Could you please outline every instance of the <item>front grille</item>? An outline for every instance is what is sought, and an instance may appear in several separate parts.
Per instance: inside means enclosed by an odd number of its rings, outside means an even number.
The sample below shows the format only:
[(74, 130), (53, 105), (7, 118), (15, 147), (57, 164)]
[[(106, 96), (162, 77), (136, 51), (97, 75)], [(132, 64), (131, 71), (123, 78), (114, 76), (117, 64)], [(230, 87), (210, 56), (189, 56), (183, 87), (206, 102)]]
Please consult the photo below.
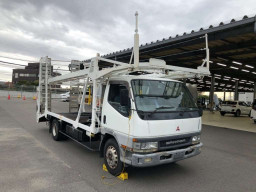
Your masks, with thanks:
[(191, 142), (191, 137), (187, 137), (183, 138), (179, 138), (167, 140), (160, 141), (159, 144), (160, 148), (170, 148), (181, 146), (188, 144), (192, 143)]

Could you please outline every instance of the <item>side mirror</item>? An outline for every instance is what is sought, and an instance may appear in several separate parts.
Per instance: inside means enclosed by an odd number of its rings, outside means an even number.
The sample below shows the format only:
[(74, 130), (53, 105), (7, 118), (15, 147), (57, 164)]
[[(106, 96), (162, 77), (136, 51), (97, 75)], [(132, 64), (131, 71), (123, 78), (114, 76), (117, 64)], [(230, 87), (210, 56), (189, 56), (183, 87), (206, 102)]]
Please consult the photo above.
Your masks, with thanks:
[(120, 92), (120, 104), (121, 106), (125, 106), (129, 107), (130, 102), (129, 93), (127, 89), (121, 89)]
[(202, 116), (203, 114), (203, 109), (201, 108), (199, 108), (199, 115)]

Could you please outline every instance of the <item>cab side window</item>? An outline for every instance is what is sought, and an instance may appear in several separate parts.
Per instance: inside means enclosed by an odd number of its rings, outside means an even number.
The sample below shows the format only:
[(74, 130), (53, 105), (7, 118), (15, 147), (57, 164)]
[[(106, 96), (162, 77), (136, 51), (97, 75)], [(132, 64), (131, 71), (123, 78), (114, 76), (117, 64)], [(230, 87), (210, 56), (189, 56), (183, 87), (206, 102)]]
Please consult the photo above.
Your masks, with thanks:
[[(121, 105), (121, 94), (123, 97), (122, 92), (126, 91), (125, 92), (128, 94), (128, 89), (124, 85), (120, 84), (110, 84), (108, 99), (109, 104), (116, 110), (124, 116), (127, 117), (129, 116), (130, 102), (130, 100), (128, 101), (128, 105)], [(128, 96), (127, 94), (127, 98)]]

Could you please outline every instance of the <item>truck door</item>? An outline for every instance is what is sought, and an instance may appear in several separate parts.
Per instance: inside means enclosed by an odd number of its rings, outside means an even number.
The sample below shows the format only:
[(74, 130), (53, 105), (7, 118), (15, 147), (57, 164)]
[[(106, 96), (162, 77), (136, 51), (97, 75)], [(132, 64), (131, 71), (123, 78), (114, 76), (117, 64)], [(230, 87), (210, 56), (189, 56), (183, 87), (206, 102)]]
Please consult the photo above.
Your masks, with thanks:
[[(103, 127), (120, 132), (125, 134), (128, 133), (129, 125), (129, 119), (130, 105), (129, 92), (127, 87), (128, 83), (122, 83), (114, 81), (115, 82), (110, 82), (107, 86), (106, 91), (104, 96), (102, 114), (102, 119), (103, 117), (102, 123)], [(128, 98), (126, 103), (122, 102), (124, 97)]]

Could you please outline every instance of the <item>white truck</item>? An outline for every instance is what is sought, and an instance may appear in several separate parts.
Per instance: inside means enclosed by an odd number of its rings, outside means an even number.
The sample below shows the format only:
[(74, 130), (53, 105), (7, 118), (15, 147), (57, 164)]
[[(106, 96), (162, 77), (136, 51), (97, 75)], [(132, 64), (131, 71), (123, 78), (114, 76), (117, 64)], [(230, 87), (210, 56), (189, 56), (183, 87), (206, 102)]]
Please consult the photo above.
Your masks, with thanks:
[[(98, 55), (91, 59), (91, 63), (84, 62), (84, 69), (80, 70), (64, 75), (56, 77), (50, 77), (51, 63), (51, 59), (47, 57), (41, 58), (40, 63), (39, 88), (39, 96), (37, 102), (37, 122), (49, 121), (49, 130), (52, 135), (53, 139), (57, 141), (67, 137), (74, 140), (90, 150), (99, 151), (109, 172), (116, 176), (123, 172), (125, 166), (130, 166), (141, 167), (152, 166), (169, 163), (192, 157), (199, 154), (203, 145), (200, 141), (200, 137), (202, 125), (201, 118), (202, 110), (198, 108), (188, 89), (182, 81), (176, 79), (192, 78), (210, 75), (209, 68), (209, 51), (207, 41), (207, 35), (199, 38), (205, 38), (206, 46), (206, 57), (203, 61), (202, 65), (195, 69), (166, 65), (165, 61), (156, 59), (150, 59), (149, 62), (139, 63), (139, 37), (137, 27), (136, 28), (134, 39), (134, 46), (130, 63), (125, 63), (103, 58)], [(71, 89), (74, 88), (76, 82), (81, 85), (81, 79), (84, 80), (83, 87), (83, 95), (77, 111), (66, 113), (56, 113), (51, 110), (51, 85), (60, 83), (66, 81), (72, 82)], [(85, 110), (85, 94), (89, 84), (92, 88), (92, 97), (91, 112)], [(135, 63), (131, 63), (133, 57)], [(136, 25), (137, 26), (137, 13), (136, 15)]]
[(256, 124), (256, 99), (254, 99), (252, 106), (251, 115), (250, 115), (255, 124)]

